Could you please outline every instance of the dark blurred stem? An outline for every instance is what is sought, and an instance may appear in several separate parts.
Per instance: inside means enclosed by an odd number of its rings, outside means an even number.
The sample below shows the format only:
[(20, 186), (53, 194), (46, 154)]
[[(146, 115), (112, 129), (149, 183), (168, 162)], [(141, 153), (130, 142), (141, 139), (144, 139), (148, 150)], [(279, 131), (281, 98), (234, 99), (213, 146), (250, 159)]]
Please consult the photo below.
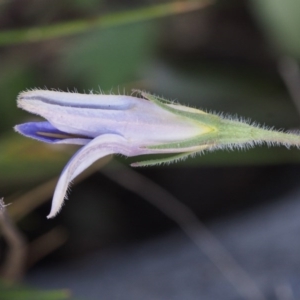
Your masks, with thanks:
[(239, 264), (235, 260), (231, 255), (206, 227), (199, 220), (192, 210), (182, 203), (167, 191), (152, 181), (133, 170), (125, 167), (115, 162), (117, 169), (109, 168), (102, 168), (101, 173), (125, 188), (133, 192), (146, 200), (161, 211), (178, 225), (185, 233), (222, 273), (244, 299), (251, 300), (264, 300), (266, 299), (255, 282)]
[(31, 267), (48, 255), (63, 245), (66, 241), (68, 237), (66, 230), (62, 227), (59, 226), (52, 229), (46, 233), (40, 236), (28, 245), (29, 252), (30, 254), (27, 260), (26, 267), (27, 269)]
[(12, 221), (8, 215), (6, 211), (6, 206), (2, 198), (0, 201), (0, 224), (2, 231), (3, 236), (8, 246), (8, 248), (3, 265), (0, 270), (0, 275), (3, 280), (10, 283), (18, 281), (23, 277), (26, 257), (27, 251), (27, 245), (25, 239)]
[(291, 98), (293, 101), (295, 105), (299, 115), (300, 117), (300, 71), (298, 63), (294, 58), (284, 56), (286, 57), (281, 57), (278, 61), (278, 67), (279, 73), (286, 86)]

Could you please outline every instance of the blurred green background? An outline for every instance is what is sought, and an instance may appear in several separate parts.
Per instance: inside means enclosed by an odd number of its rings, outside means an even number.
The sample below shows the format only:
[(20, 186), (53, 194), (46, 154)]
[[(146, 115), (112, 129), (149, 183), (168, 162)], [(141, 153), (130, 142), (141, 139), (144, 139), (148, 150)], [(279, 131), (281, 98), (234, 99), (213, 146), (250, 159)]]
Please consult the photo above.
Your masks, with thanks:
[[(212, 1), (206, 6), (204, 1), (112, 1), (80, 0), (72, 1), (44, 0), (1, 0), (0, 8), (0, 197), (5, 197), (5, 202), (14, 202), (8, 210), (31, 245), (43, 236), (50, 246), (48, 251), (37, 246), (29, 248), (32, 253), (41, 253), (32, 261), (28, 262), (28, 268), (38, 263), (75, 257), (115, 243), (145, 238), (173, 228), (174, 224), (148, 204), (97, 172), (72, 188), (70, 199), (56, 219), (47, 221), (45, 217), (50, 207), (50, 201), (56, 178), (76, 148), (70, 146), (54, 147), (21, 137), (13, 131), (13, 125), (37, 118), (16, 108), (16, 96), (23, 90), (37, 88), (84, 92), (130, 93), (132, 89), (142, 89), (191, 106), (238, 116), (281, 129), (298, 129), (300, 124), (297, 102), (280, 68), (284, 62), (292, 62), (294, 68), (300, 59), (300, 2), (296, 0), (247, 0)], [(296, 183), (300, 151), (293, 149), (259, 147), (248, 151), (208, 153), (171, 166), (137, 170), (162, 185), (191, 207), (204, 221), (248, 208), (260, 202), (270, 200), (274, 194), (283, 193)], [(117, 161), (127, 165), (132, 161), (118, 156)], [(55, 229), (55, 234), (47, 239), (47, 234)], [(99, 166), (88, 173), (94, 172)]]

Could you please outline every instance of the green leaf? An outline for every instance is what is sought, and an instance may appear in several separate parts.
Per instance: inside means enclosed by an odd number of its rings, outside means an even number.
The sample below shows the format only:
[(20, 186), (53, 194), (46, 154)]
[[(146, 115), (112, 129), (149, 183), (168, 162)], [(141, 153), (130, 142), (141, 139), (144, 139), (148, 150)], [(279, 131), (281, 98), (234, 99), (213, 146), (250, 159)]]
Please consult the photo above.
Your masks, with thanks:
[(14, 285), (7, 285), (3, 283), (2, 284), (0, 280), (0, 299), (3, 300), (63, 300), (70, 299), (70, 292), (67, 290), (52, 290), (42, 291), (29, 288), (24, 286)]
[(46, 26), (40, 26), (24, 29), (8, 30), (0, 32), (0, 45), (7, 45), (40, 41), (83, 33), (91, 30), (97, 28), (105, 29), (119, 26), (120, 27), (130, 24), (152, 20), (169, 16), (197, 10), (212, 4), (213, 1), (209, 0), (192, 0), (188, 1), (175, 1), (155, 5), (151, 5), (147, 7), (138, 8), (126, 11), (116, 12), (99, 16), (93, 19), (81, 19), (65, 22), (58, 23)]
[(173, 162), (177, 162), (184, 159), (193, 154), (193, 152), (189, 152), (191, 153), (181, 153), (179, 154), (166, 157), (158, 158), (155, 157), (154, 159), (139, 161), (141, 162), (136, 162), (131, 164), (132, 167), (138, 167), (151, 166), (155, 165), (168, 164)]

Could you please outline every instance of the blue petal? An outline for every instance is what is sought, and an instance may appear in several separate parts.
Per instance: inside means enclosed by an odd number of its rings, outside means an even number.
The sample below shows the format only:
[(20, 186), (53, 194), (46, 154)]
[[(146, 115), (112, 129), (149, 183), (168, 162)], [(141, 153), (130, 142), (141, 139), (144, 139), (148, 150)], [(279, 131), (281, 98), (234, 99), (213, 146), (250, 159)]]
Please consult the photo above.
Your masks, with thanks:
[(61, 131), (56, 128), (49, 122), (45, 121), (46, 122), (30, 122), (18, 125), (14, 129), (21, 134), (28, 137), (44, 142), (54, 144), (60, 143), (75, 144), (83, 145), (87, 144), (90, 140), (89, 138), (73, 137), (66, 133)]
[(28, 137), (41, 141), (49, 143), (54, 143), (59, 139), (57, 138), (51, 137), (40, 135), (39, 136), (38, 132), (43, 132), (55, 134), (60, 134), (62, 133), (58, 130), (48, 122), (29, 122), (27, 123), (26, 123), (15, 126), (15, 130), (25, 136)]

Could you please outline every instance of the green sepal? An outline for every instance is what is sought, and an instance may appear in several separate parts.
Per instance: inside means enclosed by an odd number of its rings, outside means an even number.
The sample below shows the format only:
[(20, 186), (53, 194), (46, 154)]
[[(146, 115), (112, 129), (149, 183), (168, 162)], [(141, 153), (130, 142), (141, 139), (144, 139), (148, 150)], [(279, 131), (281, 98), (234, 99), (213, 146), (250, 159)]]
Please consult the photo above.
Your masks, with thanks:
[[(177, 105), (174, 101), (168, 100), (164, 98), (157, 96), (155, 96), (146, 92), (142, 91), (143, 90), (134, 89), (133, 91), (139, 94), (140, 95), (141, 95), (148, 100), (156, 103), (158, 101), (161, 103)], [(156, 99), (151, 99), (154, 98)]]
[(241, 149), (264, 143), (268, 145), (283, 145), (287, 147), (292, 146), (300, 147), (299, 135), (297, 134), (276, 131), (253, 124), (248, 123), (240, 120), (228, 118), (204, 112), (204, 111), (187, 107), (147, 93), (142, 91), (138, 91), (144, 98), (154, 103), (164, 109), (172, 113), (185, 118), (196, 123), (200, 127), (206, 128), (206, 130), (193, 138), (182, 141), (146, 147), (149, 149), (172, 149), (174, 150), (179, 149), (183, 151), (195, 152), (207, 149), (230, 149), (237, 148)]
[(137, 162), (131, 164), (132, 167), (139, 167), (148, 166), (159, 165), (159, 164), (175, 162), (182, 159), (186, 158), (192, 154), (197, 152), (192, 151), (194, 152), (187, 152), (178, 154), (163, 158), (148, 160)]
[[(138, 91), (143, 97), (152, 102), (156, 104), (162, 108), (170, 112), (183, 117), (196, 121), (202, 125), (206, 126), (206, 127), (212, 129), (209, 131), (215, 131), (217, 126), (218, 126), (219, 121), (219, 117), (212, 114), (208, 114), (203, 111), (196, 109), (189, 109), (195, 111), (196, 112), (193, 112), (186, 110), (188, 107), (180, 105), (162, 98), (152, 95), (142, 91)], [(179, 108), (174, 108), (177, 106)], [(169, 105), (173, 105), (173, 107), (171, 106)]]

